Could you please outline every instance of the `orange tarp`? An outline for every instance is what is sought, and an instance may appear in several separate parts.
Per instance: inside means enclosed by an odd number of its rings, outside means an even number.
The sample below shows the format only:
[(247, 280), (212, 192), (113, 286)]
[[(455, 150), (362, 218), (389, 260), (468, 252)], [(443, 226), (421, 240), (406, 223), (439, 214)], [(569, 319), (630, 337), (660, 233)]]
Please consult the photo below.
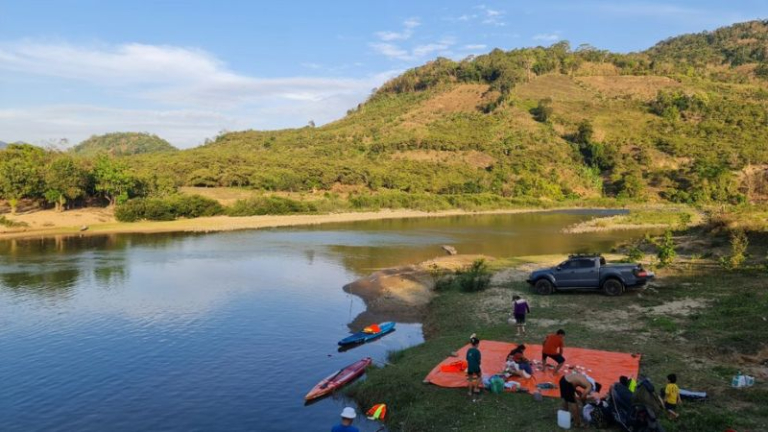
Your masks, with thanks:
[[(554, 375), (553, 368), (548, 368), (544, 371), (540, 371), (537, 367), (533, 367), (534, 374), (528, 379), (515, 376), (511, 377), (506, 381), (516, 381), (531, 393), (537, 390), (537, 384), (544, 383), (552, 383), (559, 387), (558, 383), (563, 373), (568, 371), (568, 366), (573, 367), (579, 366), (585, 368), (588, 375), (603, 385), (601, 395), (607, 394), (610, 385), (618, 381), (620, 376), (638, 377), (640, 356), (632, 354), (566, 347), (563, 354), (566, 360), (565, 365), (558, 375)], [(519, 344), (494, 341), (481, 341), (479, 347), (481, 354), (481, 369), (484, 378), (498, 373), (502, 373), (505, 367), (507, 354)], [(441, 366), (465, 359), (469, 344), (457, 351), (458, 357), (448, 357), (435, 367), (426, 377), (424, 381), (443, 387), (467, 387), (466, 372), (441, 372)], [(532, 361), (541, 359), (541, 344), (530, 345), (526, 344), (525, 357)], [(540, 390), (543, 396), (560, 397), (559, 388)], [(548, 358), (548, 364), (555, 365), (554, 360)]]

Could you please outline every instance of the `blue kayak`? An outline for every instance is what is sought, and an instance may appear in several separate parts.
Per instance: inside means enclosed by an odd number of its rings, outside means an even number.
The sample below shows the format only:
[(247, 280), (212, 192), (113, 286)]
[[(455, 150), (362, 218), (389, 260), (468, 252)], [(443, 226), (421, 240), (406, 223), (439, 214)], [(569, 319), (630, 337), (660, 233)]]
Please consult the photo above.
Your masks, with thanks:
[(394, 330), (395, 326), (395, 322), (385, 322), (379, 324), (380, 331), (376, 333), (367, 333), (362, 331), (353, 334), (339, 341), (337, 345), (343, 346), (359, 344), (378, 338)]

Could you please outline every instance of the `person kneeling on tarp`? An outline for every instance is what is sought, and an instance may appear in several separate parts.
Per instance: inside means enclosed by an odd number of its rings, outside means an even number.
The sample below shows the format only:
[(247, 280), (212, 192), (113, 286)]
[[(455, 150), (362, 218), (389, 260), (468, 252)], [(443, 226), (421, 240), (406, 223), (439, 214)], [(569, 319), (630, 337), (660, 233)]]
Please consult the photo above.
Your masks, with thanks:
[(547, 366), (547, 358), (551, 358), (557, 362), (557, 366), (554, 371), (554, 374), (557, 375), (565, 362), (565, 358), (563, 356), (564, 342), (565, 330), (559, 329), (556, 333), (548, 335), (543, 343), (542, 354), (542, 370), (545, 370)]

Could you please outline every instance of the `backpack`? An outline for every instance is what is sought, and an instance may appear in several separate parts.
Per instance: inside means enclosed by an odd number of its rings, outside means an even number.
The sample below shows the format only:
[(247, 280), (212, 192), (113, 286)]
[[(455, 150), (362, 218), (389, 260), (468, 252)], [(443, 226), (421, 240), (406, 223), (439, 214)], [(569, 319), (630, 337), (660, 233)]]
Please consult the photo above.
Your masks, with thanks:
[(504, 390), (504, 383), (505, 383), (504, 379), (497, 375), (494, 375), (490, 380), (490, 384), (489, 389), (492, 393), (497, 394), (501, 394)]

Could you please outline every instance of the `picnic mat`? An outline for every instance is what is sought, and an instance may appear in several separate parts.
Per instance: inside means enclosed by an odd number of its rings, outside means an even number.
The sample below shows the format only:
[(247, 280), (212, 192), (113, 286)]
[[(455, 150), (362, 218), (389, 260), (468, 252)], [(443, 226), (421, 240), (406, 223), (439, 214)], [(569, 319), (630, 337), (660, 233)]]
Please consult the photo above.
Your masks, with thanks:
[[(563, 374), (568, 371), (568, 366), (584, 368), (586, 374), (602, 384), (601, 396), (607, 394), (611, 385), (619, 380), (620, 375), (637, 378), (639, 371), (640, 356), (624, 353), (565, 347), (563, 352), (566, 362), (559, 374), (554, 375), (554, 368), (548, 368), (543, 371), (534, 366), (534, 374), (528, 379), (516, 376), (510, 377), (507, 381), (516, 381), (531, 393), (537, 390), (537, 384), (544, 383), (553, 383), (557, 388), (552, 389), (539, 389), (543, 396), (560, 397), (558, 382)], [(481, 354), (481, 368), (484, 379), (504, 371), (507, 354), (519, 344), (485, 340), (480, 342), (479, 347)], [(466, 352), (471, 347), (468, 343), (457, 352), (458, 357), (448, 357), (435, 367), (426, 377), (424, 381), (443, 387), (455, 388), (467, 386), (466, 372), (446, 372), (441, 370), (441, 365), (448, 365), (457, 361), (466, 359)], [(526, 344), (525, 357), (532, 362), (536, 360), (541, 361), (541, 344), (530, 345)], [(548, 364), (555, 365), (554, 360), (548, 358)]]

